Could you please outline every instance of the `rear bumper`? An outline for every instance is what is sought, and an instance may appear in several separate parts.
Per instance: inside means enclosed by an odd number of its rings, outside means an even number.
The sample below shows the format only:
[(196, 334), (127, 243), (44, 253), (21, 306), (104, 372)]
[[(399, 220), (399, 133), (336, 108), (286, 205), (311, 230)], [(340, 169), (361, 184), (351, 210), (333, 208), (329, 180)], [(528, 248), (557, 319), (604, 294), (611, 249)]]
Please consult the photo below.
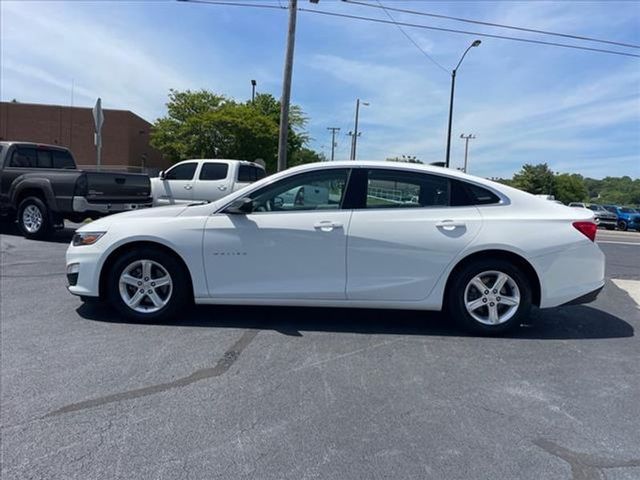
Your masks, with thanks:
[(87, 213), (92, 212), (105, 214), (128, 211), (137, 209), (148, 208), (152, 206), (152, 202), (150, 199), (142, 203), (91, 203), (86, 198), (74, 196), (73, 198), (72, 205), (73, 211), (79, 213)]
[(598, 296), (603, 289), (604, 285), (602, 285), (594, 290), (574, 299), (567, 302), (561, 306), (577, 305), (589, 303), (595, 301)]
[(603, 253), (595, 243), (585, 240), (559, 251), (530, 259), (531, 262), (538, 274), (541, 286), (541, 308), (551, 308), (569, 303), (600, 290), (604, 284), (605, 257)]
[(617, 219), (613, 218), (596, 218), (594, 219), (595, 223), (599, 226), (608, 227), (615, 227), (617, 224)]

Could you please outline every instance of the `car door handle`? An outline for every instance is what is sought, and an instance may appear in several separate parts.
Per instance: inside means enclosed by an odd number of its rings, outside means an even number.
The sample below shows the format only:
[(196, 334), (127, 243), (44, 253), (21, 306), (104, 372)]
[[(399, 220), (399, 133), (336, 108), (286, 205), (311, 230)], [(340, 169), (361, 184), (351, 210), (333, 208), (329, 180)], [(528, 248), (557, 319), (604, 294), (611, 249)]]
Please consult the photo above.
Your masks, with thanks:
[(460, 227), (464, 227), (466, 226), (465, 222), (460, 221), (448, 220), (443, 220), (441, 221), (436, 223), (436, 227), (441, 228), (448, 230), (452, 230), (452, 229)]
[(218, 186), (218, 189), (221, 191), (226, 191), (227, 189), (227, 187), (225, 186)]
[(185, 185), (184, 184), (184, 189), (189, 190), (191, 190), (193, 188), (192, 185), (187, 185), (189, 184)]
[(321, 221), (314, 224), (314, 229), (319, 230), (327, 232), (331, 231), (334, 229), (343, 227), (342, 223), (338, 222), (330, 221)]

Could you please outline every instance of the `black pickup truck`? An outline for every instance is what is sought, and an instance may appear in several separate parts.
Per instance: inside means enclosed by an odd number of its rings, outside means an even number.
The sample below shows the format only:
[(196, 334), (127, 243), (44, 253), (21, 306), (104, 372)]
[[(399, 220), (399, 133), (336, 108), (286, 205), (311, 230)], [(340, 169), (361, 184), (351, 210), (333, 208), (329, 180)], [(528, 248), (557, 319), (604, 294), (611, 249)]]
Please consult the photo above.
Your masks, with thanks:
[(16, 219), (22, 233), (27, 238), (45, 238), (53, 229), (64, 227), (64, 218), (74, 222), (80, 222), (87, 218), (97, 218), (111, 213), (152, 206), (150, 181), (148, 175), (122, 173), (83, 171), (77, 169), (73, 156), (69, 150), (58, 146), (19, 142), (0, 142), (0, 214)]

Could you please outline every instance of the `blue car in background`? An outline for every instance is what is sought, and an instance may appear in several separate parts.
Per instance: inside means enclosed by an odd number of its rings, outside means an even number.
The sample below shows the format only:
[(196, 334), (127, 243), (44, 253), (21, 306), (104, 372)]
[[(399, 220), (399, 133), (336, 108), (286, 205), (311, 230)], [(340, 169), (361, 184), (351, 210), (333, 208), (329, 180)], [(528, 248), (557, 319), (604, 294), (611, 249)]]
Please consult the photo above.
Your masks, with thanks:
[(640, 231), (640, 214), (635, 209), (627, 207), (623, 207), (612, 205), (603, 205), (604, 208), (613, 213), (617, 214), (617, 226), (619, 230), (625, 231), (629, 229), (634, 229)]

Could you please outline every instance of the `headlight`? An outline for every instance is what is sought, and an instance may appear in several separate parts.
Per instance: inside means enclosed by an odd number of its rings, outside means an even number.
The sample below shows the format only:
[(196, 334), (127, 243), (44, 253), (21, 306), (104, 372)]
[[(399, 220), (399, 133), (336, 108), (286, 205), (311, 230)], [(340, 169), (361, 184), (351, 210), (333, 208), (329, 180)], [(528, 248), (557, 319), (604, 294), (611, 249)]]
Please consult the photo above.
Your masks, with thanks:
[(72, 242), (73, 246), (82, 246), (91, 245), (97, 242), (106, 232), (79, 232), (74, 234)]

